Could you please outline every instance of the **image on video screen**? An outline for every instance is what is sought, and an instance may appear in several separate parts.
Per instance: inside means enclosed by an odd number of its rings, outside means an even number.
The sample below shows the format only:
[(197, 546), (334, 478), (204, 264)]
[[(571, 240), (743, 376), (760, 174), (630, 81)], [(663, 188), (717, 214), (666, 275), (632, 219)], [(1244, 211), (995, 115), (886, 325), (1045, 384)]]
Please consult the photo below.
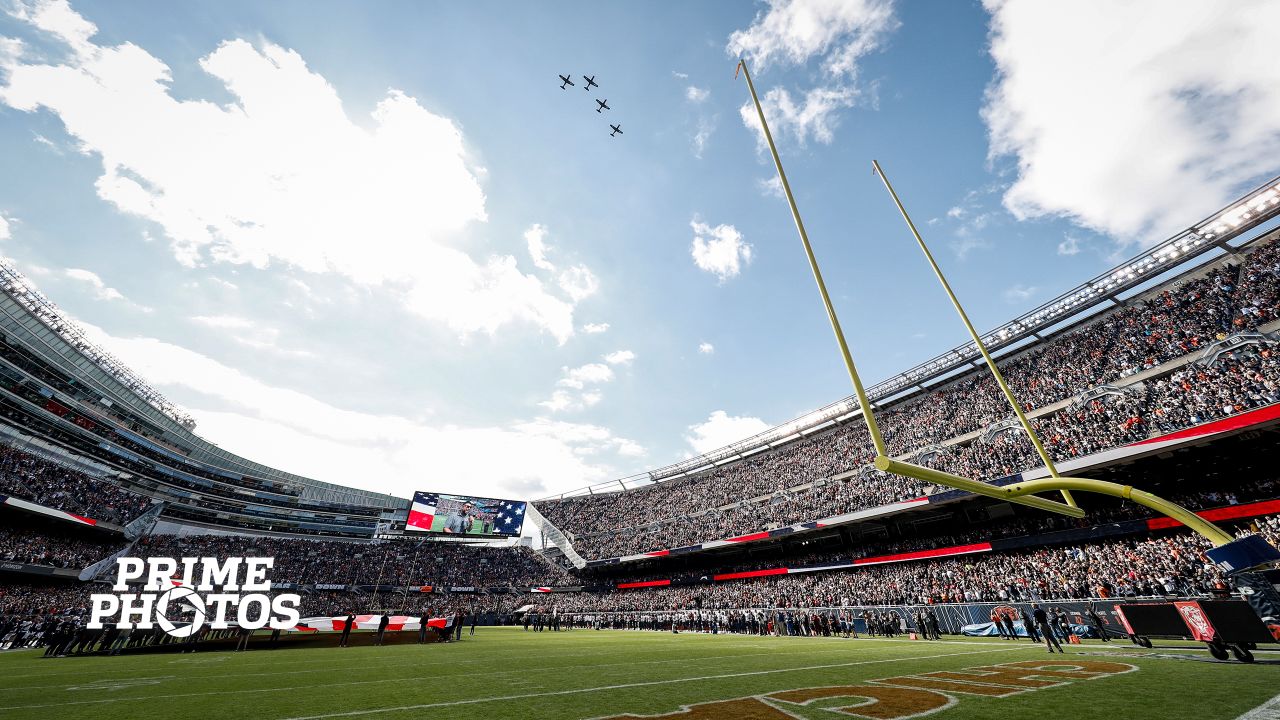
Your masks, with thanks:
[(427, 492), (416, 492), (412, 501), (406, 525), (406, 531), (479, 536), (496, 536), (507, 537), (520, 535), (523, 525), (526, 502)]

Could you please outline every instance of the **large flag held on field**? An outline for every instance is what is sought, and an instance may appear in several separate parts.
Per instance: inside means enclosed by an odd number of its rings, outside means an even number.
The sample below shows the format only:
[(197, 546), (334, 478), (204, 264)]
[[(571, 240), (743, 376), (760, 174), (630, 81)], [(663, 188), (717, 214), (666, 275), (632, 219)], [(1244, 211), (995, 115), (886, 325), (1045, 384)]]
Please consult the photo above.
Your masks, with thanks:
[[(345, 629), (347, 615), (328, 617), (310, 617), (301, 619), (293, 629), (297, 632), (340, 632)], [(388, 617), (387, 632), (407, 631), (415, 631), (420, 628), (421, 620), (419, 616), (392, 615)], [(378, 630), (382, 615), (373, 614), (361, 614), (354, 617), (352, 630)], [(443, 631), (452, 627), (454, 620), (453, 616), (438, 618), (428, 618), (428, 626)]]
[(439, 501), (438, 493), (416, 492), (411, 506), (406, 525), (406, 530), (430, 531), (436, 514)]

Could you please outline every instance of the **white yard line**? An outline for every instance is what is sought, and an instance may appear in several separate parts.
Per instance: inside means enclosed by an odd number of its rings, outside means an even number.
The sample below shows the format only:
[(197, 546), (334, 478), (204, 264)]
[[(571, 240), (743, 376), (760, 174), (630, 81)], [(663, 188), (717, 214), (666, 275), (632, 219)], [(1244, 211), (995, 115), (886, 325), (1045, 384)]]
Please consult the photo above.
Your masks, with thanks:
[[(328, 718), (358, 716), (439, 707), (447, 707), (549, 696), (557, 696), (739, 677), (745, 677), (814, 670), (1000, 652), (1010, 652), (1021, 649), (1006, 647), (964, 652), (882, 659), (775, 669), (695, 677), (679, 678), (557, 691), (530, 693), (396, 707), (359, 710), (293, 718), (288, 720), (317, 720)], [(0, 711), (32, 709), (127, 702), (148, 702), (166, 699), (269, 693), (405, 682), (404, 677), (365, 681), (333, 682), (323, 684), (256, 689), (233, 690), (141, 696), (0, 707)]]
[(1280, 695), (1276, 695), (1275, 697), (1263, 704), (1239, 716), (1235, 720), (1276, 720), (1280, 719)]

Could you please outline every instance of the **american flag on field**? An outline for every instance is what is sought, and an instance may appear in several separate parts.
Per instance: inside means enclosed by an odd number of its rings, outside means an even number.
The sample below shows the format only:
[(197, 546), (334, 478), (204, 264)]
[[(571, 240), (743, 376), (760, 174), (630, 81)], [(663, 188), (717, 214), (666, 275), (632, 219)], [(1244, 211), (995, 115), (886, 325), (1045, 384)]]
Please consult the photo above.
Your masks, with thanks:
[(406, 524), (406, 530), (430, 531), (436, 514), (439, 501), (438, 493), (416, 492), (413, 499)]
[[(334, 616), (330, 617), (314, 617), (302, 618), (292, 630), (296, 632), (340, 632), (346, 627), (346, 616)], [(387, 632), (417, 631), (421, 624), (420, 616), (393, 615), (388, 617)], [(370, 614), (361, 614), (354, 617), (352, 630), (378, 630), (382, 615)], [(438, 618), (428, 618), (428, 627), (444, 630), (452, 627), (455, 619), (453, 615)]]

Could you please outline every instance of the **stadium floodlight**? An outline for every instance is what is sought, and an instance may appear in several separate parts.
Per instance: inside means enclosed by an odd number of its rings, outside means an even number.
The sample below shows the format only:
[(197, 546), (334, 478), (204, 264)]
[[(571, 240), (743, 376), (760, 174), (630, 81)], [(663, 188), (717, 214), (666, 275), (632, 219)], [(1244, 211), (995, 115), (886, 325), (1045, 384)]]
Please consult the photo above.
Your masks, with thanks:
[[(1132, 500), (1181, 522), (1219, 547), (1233, 543), (1234, 537), (1185, 508), (1148, 493), (1114, 483), (1084, 478), (1062, 477), (1056, 475), (1051, 479), (1028, 481), (1002, 487), (890, 458), (876, 422), (871, 404), (863, 387), (824, 282), (758, 97), (744, 60), (740, 60), (737, 67), (744, 74), (759, 120), (830, 323), (876, 450), (875, 467), (882, 471), (1043, 509), (1074, 517), (1084, 517), (1084, 511), (1077, 507), (1034, 496), (1037, 492), (1058, 491), (1069, 499), (1068, 491), (1077, 490), (1105, 494)], [(1052, 466), (1016, 402), (953, 293), (879, 166), (876, 162), (875, 168), (891, 194), (973, 337), (974, 345), (982, 352), (1032, 439), (1042, 453), (1048, 468)]]

